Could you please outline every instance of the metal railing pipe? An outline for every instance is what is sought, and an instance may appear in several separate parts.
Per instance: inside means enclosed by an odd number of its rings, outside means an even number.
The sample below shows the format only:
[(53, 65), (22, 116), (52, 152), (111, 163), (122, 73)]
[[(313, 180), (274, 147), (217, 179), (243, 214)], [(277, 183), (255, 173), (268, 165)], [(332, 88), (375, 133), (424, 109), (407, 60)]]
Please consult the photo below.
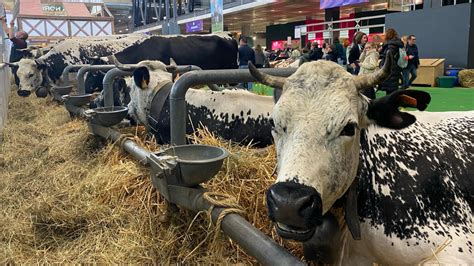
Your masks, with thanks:
[(130, 75), (132, 74), (133, 68), (137, 66), (136, 65), (130, 66), (132, 65), (127, 65), (128, 68), (129, 66), (132, 70), (128, 71), (123, 70), (119, 69), (114, 66), (107, 72), (103, 80), (104, 105), (106, 107), (110, 107), (114, 105), (113, 86), (113, 82), (116, 77)]
[[(263, 265), (305, 265), (287, 250), (278, 244), (272, 239), (260, 231), (238, 214), (231, 213), (224, 216), (221, 223), (221, 227), (222, 231), (243, 248), (246, 253), (255, 258)], [(172, 195), (170, 201), (179, 206), (195, 211), (205, 211), (210, 209), (213, 205), (205, 199), (203, 195), (206, 191), (201, 188), (192, 188), (170, 185), (168, 185), (170, 195)], [(214, 224), (216, 224), (220, 215), (226, 209), (214, 206), (211, 213), (211, 217)]]
[(123, 141), (119, 144), (122, 148), (136, 159), (143, 165), (148, 165), (148, 159), (150, 152), (142, 147), (138, 144), (132, 140), (124, 138), (124, 135), (113, 129), (109, 127), (105, 127), (100, 125), (88, 122), (89, 126), (92, 133), (93, 133), (106, 139), (116, 142), (123, 139)]
[[(244, 69), (234, 70), (208, 70), (188, 72), (184, 74), (176, 81), (171, 90), (170, 99), (170, 121), (171, 145), (181, 145), (185, 144), (186, 138), (186, 107), (185, 96), (188, 89), (193, 85), (206, 84), (231, 83), (246, 82), (251, 82), (255, 80), (248, 70)], [(261, 69), (262, 72), (273, 75), (286, 77), (292, 75), (296, 70), (296, 68), (284, 68), (280, 69)]]
[(69, 65), (65, 67), (61, 75), (61, 79), (63, 82), (65, 86), (69, 85), (69, 74), (72, 70), (76, 70), (89, 65), (83, 64), (79, 64), (81, 65)]
[(115, 68), (115, 66), (113, 65), (88, 65), (79, 69), (79, 70), (77, 74), (77, 86), (78, 94), (81, 95), (86, 93), (85, 90), (85, 74), (90, 71), (103, 70), (109, 70)]

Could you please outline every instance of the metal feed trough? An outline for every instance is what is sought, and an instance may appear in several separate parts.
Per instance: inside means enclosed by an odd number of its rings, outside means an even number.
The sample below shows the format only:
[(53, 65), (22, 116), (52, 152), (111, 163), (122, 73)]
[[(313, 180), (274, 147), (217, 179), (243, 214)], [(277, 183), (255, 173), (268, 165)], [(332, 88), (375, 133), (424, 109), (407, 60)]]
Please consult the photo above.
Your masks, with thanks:
[[(225, 208), (213, 205), (204, 197), (206, 191), (199, 185), (209, 180), (217, 174), (221, 167), (224, 159), (228, 156), (228, 152), (222, 148), (204, 145), (185, 145), (185, 125), (186, 117), (185, 95), (190, 86), (209, 83), (226, 83), (255, 81), (247, 70), (215, 70), (211, 71), (195, 71), (184, 74), (174, 85), (171, 92), (171, 131), (173, 144), (181, 144), (156, 152), (147, 151), (135, 142), (108, 126), (119, 123), (127, 111), (113, 117), (113, 112), (122, 110), (111, 110), (105, 109), (107, 115), (101, 118), (106, 121), (95, 121), (91, 118), (88, 124), (92, 133), (120, 144), (123, 149), (134, 157), (142, 164), (150, 168), (153, 186), (171, 203), (195, 211), (204, 211), (211, 210), (211, 218), (214, 223), (221, 218), (221, 228), (230, 238), (241, 246), (246, 253), (255, 258), (263, 265), (304, 265), (303, 263), (269, 237), (257, 229), (241, 216), (235, 213), (224, 214)], [(104, 80), (104, 90), (112, 91), (109, 82), (118, 75), (130, 74), (130, 72), (117, 69), (108, 71)], [(295, 69), (273, 69), (263, 71), (272, 75), (287, 76), (293, 73)], [(97, 110), (89, 111), (73, 106), (72, 111), (87, 117), (100, 115)]]

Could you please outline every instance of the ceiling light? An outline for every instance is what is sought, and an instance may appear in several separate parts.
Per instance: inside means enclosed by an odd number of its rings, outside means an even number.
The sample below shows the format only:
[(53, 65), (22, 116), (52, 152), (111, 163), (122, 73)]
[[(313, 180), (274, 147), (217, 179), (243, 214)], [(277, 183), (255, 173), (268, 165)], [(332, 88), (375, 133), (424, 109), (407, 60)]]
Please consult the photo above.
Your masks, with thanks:
[(272, 12), (275, 12), (275, 10), (273, 9), (269, 10)]
[(255, 35), (253, 38), (254, 42), (256, 39)]
[(302, 11), (298, 11), (298, 13), (302, 13)]
[(129, 15), (128, 18), (131, 19), (131, 15)]

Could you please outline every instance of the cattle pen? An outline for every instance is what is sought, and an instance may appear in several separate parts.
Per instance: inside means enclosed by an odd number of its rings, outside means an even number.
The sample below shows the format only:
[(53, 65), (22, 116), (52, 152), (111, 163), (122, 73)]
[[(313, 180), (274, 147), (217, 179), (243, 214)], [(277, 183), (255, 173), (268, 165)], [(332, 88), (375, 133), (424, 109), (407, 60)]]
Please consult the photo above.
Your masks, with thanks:
[[(302, 262), (279, 244), (256, 228), (239, 215), (238, 211), (232, 211), (231, 205), (220, 205), (221, 201), (213, 200), (197, 182), (190, 187), (178, 180), (183, 180), (182, 173), (177, 174), (173, 167), (167, 170), (161, 168), (163, 163), (159, 153), (148, 151), (127, 135), (122, 134), (107, 126), (101, 125), (100, 119), (90, 115), (83, 107), (84, 102), (80, 103), (70, 100), (81, 95), (70, 95), (69, 97), (55, 98), (63, 101), (67, 110), (79, 116), (83, 116), (88, 120), (89, 130), (94, 134), (110, 140), (122, 147), (123, 150), (128, 152), (147, 168), (151, 169), (153, 185), (167, 200), (172, 205), (176, 204), (181, 207), (199, 212), (206, 211), (211, 208), (211, 220), (216, 224), (249, 255), (255, 258), (259, 262), (266, 265), (272, 264), (287, 265), (300, 265)], [(212, 83), (246, 81), (253, 81), (251, 74), (244, 70), (230, 70), (223, 73), (216, 79), (209, 79), (209, 71), (193, 71), (189, 73), (199, 72), (208, 77), (203, 79), (192, 75), (183, 78), (184, 83), (172, 90), (179, 91), (177, 95), (187, 92), (183, 86)], [(130, 75), (131, 72), (112, 68), (107, 74)], [(274, 74), (287, 76), (295, 70), (272, 70)], [(207, 163), (199, 172), (209, 175), (209, 167)], [(194, 69), (191, 67), (178, 67), (183, 72)], [(205, 161), (211, 161), (215, 158), (201, 158)], [(84, 70), (79, 72), (84, 73), (90, 66), (84, 66)], [(120, 122), (123, 117), (119, 117), (113, 124)], [(185, 118), (183, 114), (178, 123), (183, 122)], [(177, 109), (179, 113), (184, 114), (184, 110)], [(211, 178), (217, 172), (213, 172), (207, 179)], [(105, 87), (106, 92), (110, 89), (110, 85)], [(115, 119), (106, 116), (105, 120)], [(215, 171), (219, 170), (220, 166), (216, 166)], [(133, 70), (133, 66), (129, 66), (129, 70)], [(110, 81), (104, 80), (104, 85)], [(106, 100), (107, 104), (110, 104), (110, 100)], [(163, 171), (169, 174), (163, 175)], [(197, 152), (202, 153), (198, 148)], [(109, 99), (109, 94), (105, 99)], [(172, 115), (176, 115), (174, 110)]]
[[(110, 83), (112, 79), (111, 75), (116, 76), (129, 75), (133, 73), (108, 67), (108, 72), (104, 80), (104, 95), (105, 109), (101, 109), (101, 113), (96, 112), (92, 118), (87, 112), (78, 106), (67, 108), (76, 115), (89, 118), (89, 129), (96, 135), (119, 143), (122, 148), (145, 166), (151, 167), (153, 184), (167, 200), (170, 204), (174, 204), (195, 211), (204, 211), (210, 209), (213, 222), (220, 224), (223, 231), (249, 254), (265, 265), (298, 265), (302, 263), (277, 244), (270, 238), (256, 229), (238, 214), (229, 211), (232, 206), (220, 205), (205, 197), (207, 192), (200, 187), (200, 183), (209, 180), (219, 171), (224, 155), (210, 146), (185, 145), (184, 140), (177, 140), (173, 137), (172, 145), (173, 155), (177, 156), (178, 162), (174, 157), (170, 159), (167, 153), (151, 153), (133, 141), (109, 127), (118, 123), (123, 119), (125, 115), (117, 115), (117, 111), (113, 105)], [(253, 81), (254, 79), (247, 70), (223, 70), (221, 71), (195, 71), (183, 76), (180, 83), (175, 84), (171, 91), (171, 117), (172, 125), (185, 123), (186, 117), (185, 105), (178, 106), (173, 103), (173, 99), (184, 101), (186, 90), (193, 85), (215, 83)], [(271, 70), (277, 75), (288, 76), (293, 73), (295, 69)], [(192, 166), (186, 166), (177, 151), (184, 148), (183, 160), (187, 160)], [(91, 67), (80, 68), (78, 76), (81, 75)], [(171, 136), (177, 135), (175, 126), (172, 126)], [(185, 179), (196, 179), (202, 182), (186, 182)], [(138, 66), (132, 65), (125, 68), (130, 71)], [(212, 155), (217, 152), (219, 156)], [(82, 94), (86, 92), (77, 91)]]

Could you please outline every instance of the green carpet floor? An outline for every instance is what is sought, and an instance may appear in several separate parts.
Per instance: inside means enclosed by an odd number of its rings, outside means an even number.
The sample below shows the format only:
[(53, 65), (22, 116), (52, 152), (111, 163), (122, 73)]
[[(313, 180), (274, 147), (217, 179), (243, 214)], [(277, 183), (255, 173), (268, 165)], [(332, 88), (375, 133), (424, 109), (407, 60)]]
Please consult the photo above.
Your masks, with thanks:
[[(474, 88), (466, 88), (458, 87), (452, 88), (448, 88), (414, 87), (409, 88), (411, 89), (422, 90), (427, 92), (431, 95), (432, 99), (427, 111), (437, 112), (448, 111), (463, 111), (474, 110)], [(377, 92), (377, 97), (380, 97), (386, 94), (383, 92)]]
[[(474, 110), (474, 88), (467, 88), (457, 87), (453, 88), (411, 87), (410, 89), (422, 90), (427, 92), (431, 94), (432, 99), (427, 111), (437, 112), (450, 111), (463, 111)], [(254, 83), (253, 91), (258, 94), (265, 95), (273, 95), (273, 89), (267, 86), (258, 83)], [(381, 97), (385, 95), (385, 92), (377, 92), (377, 97)]]

